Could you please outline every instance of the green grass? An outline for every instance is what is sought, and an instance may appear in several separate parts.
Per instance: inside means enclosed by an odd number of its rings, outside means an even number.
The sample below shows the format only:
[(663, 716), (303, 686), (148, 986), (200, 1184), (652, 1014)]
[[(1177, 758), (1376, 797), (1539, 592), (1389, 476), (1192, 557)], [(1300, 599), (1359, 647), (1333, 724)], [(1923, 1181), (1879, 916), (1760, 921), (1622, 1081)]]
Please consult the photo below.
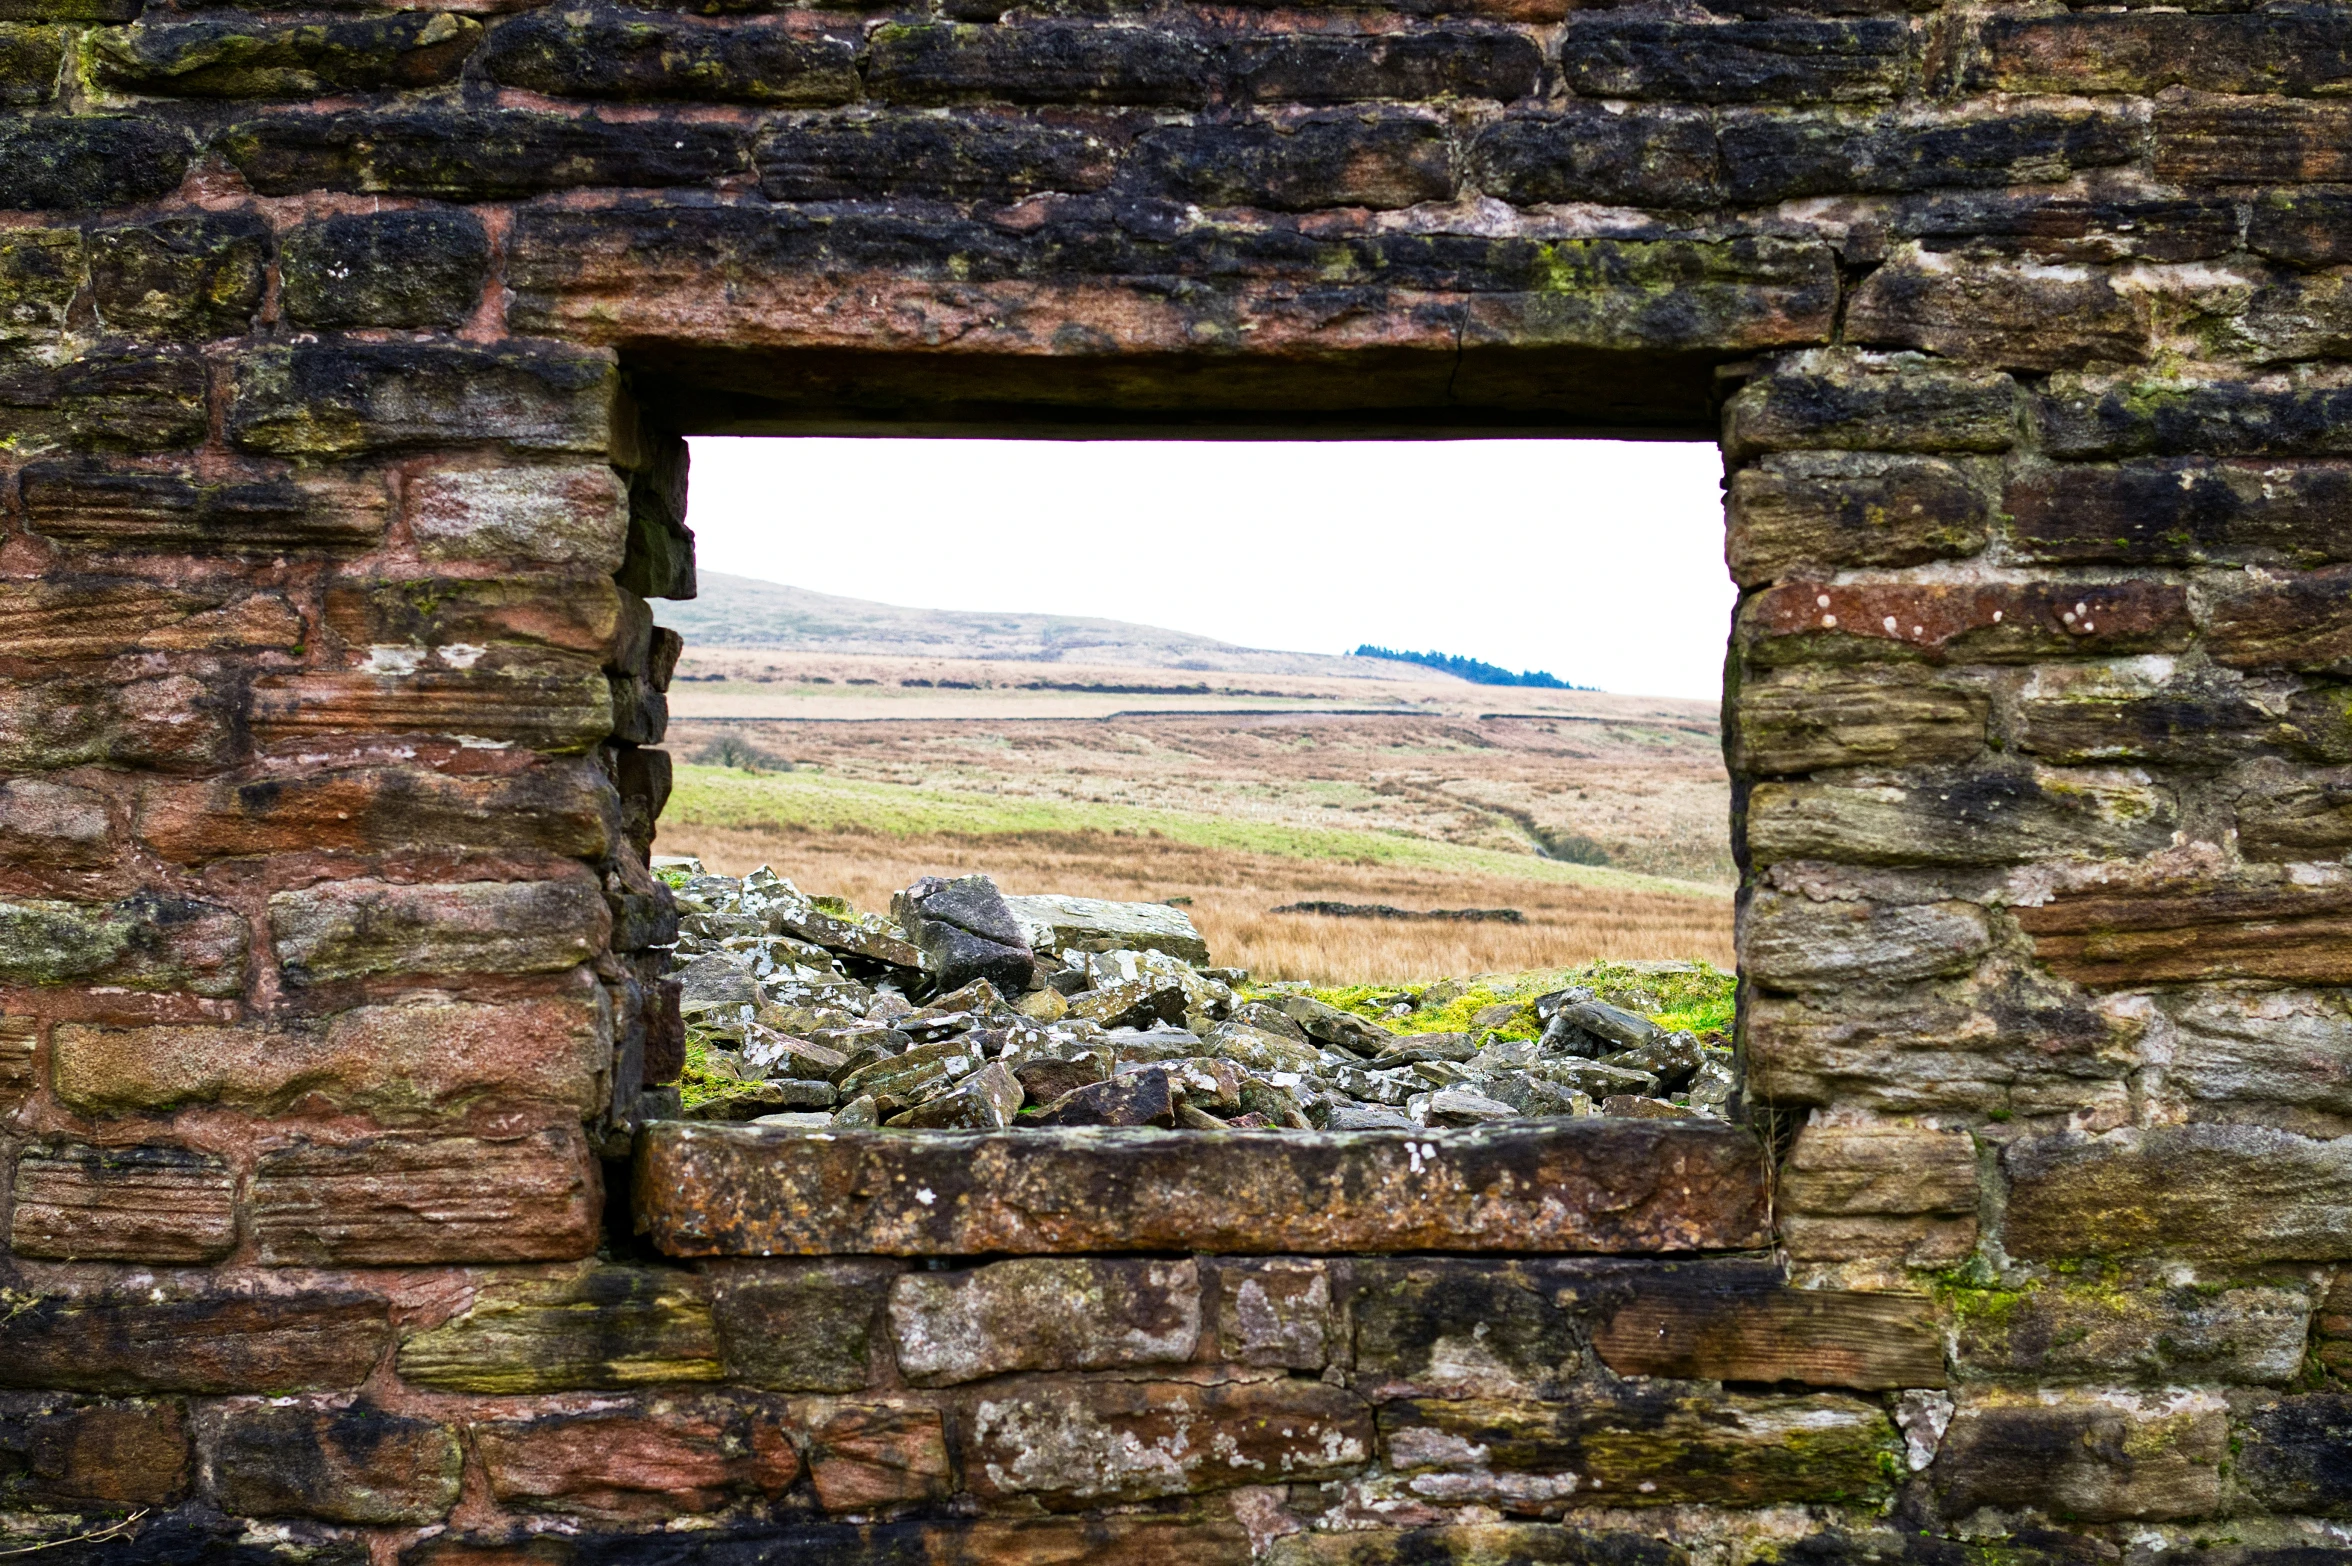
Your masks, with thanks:
[(1688, 971), (1655, 971), (1604, 962), (1583, 967), (1506, 975), (1486, 975), (1467, 980), (1459, 995), (1396, 1018), (1386, 1014), (1400, 996), (1425, 997), (1435, 984), (1367, 985), (1310, 989), (1306, 992), (1326, 1003), (1378, 1021), (1397, 1033), (1469, 1032), (1479, 1011), (1506, 1002), (1518, 1002), (1514, 1015), (1494, 1030), (1505, 1038), (1532, 1038), (1541, 1030), (1533, 1009), (1537, 996), (1573, 985), (1591, 989), (1600, 1000), (1641, 1013), (1671, 1031), (1730, 1033), (1734, 1018), (1736, 977), (1699, 962)]
[(665, 823), (742, 830), (864, 831), (890, 837), (1097, 833), (1162, 839), (1179, 844), (1326, 862), (1414, 867), (1710, 899), (1727, 898), (1727, 888), (1382, 832), (1302, 827), (1111, 804), (1079, 803), (852, 780), (819, 773), (768, 774), (689, 764), (677, 767), (674, 789), (663, 817)]

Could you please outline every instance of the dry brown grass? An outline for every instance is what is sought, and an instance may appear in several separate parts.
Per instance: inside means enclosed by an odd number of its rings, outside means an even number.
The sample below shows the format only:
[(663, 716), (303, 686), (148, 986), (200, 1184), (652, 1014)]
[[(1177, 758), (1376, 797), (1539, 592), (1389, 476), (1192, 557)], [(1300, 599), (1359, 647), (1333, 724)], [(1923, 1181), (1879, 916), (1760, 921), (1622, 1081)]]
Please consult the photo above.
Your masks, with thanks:
[[(886, 909), (891, 892), (923, 874), (990, 873), (1008, 893), (1052, 892), (1134, 900), (1191, 896), (1190, 912), (1220, 963), (1247, 967), (1260, 978), (1304, 979), (1327, 984), (1370, 983), (1570, 966), (1596, 960), (1703, 959), (1727, 970), (1731, 964), (1731, 901), (1623, 891), (1448, 871), (1341, 865), (1095, 833), (890, 837), (858, 832), (762, 832), (664, 823), (658, 852), (697, 855), (715, 872), (738, 875), (765, 863), (811, 892), (845, 896), (860, 908)], [(1346, 920), (1267, 913), (1273, 905), (1309, 899), (1378, 902), (1409, 908), (1515, 907), (1527, 914), (1526, 925)]]

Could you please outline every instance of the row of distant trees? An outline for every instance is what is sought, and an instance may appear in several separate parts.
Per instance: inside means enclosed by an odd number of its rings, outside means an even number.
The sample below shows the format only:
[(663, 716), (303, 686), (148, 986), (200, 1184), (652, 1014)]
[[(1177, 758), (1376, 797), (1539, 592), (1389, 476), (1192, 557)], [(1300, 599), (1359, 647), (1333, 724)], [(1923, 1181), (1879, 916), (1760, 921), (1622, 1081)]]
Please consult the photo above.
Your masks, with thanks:
[(1354, 649), (1353, 656), (1407, 662), (1442, 671), (1478, 684), (1572, 690), (1595, 689), (1566, 682), (1545, 671), (1516, 672), (1476, 659), (1432, 651), (1424, 652), (1396, 650), (1364, 643)]

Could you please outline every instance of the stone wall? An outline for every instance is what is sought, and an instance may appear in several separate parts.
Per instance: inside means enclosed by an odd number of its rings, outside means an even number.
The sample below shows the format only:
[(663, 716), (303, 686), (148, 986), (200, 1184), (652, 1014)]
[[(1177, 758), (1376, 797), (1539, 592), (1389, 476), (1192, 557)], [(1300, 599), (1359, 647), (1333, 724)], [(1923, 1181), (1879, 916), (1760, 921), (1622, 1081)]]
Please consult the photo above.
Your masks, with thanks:
[[(679, 5), (230, 6), (0, 0), (0, 1388), (0, 1534), (57, 1562), (1597, 1561), (2295, 1559), (2346, 1554), (2352, 1418), (2352, 1092), (2352, 806), (2352, 295), (2352, 16), (2334, 6), (2210, 10), (1727, 0), (1715, 11), (1504, 0), (1388, 4)], [(672, 916), (644, 861), (665, 786), (662, 689), (675, 654), (645, 600), (691, 592), (683, 432), (880, 427), (1057, 430), (1126, 420), (1205, 427), (1721, 430), (1739, 607), (1726, 703), (1745, 865), (1743, 1055), (1763, 1226), (1607, 1231), (1609, 1180), (1536, 1188), (1555, 1223), (1436, 1256), (1341, 1180), (1328, 1252), (1155, 1231), (1153, 1254), (761, 1257), (767, 1233), (842, 1252), (891, 1155), (820, 1188), (809, 1229), (748, 1176), (672, 1186), (754, 1238), (692, 1245), (626, 1195), (639, 1087), (674, 1070), (679, 1039), (657, 966)], [(1441, 1138), (1375, 1144), (1416, 1179), (1464, 1167)], [(1508, 1159), (1447, 1199), (1529, 1198)]]

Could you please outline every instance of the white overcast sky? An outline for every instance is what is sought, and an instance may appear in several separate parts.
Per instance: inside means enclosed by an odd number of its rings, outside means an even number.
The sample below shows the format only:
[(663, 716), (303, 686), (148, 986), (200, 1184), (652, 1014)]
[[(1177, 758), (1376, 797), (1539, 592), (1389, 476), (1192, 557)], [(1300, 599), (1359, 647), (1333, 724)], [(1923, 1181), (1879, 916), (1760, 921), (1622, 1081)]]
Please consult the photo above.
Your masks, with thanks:
[(1081, 614), (1171, 627), (1250, 646), (1342, 654), (1363, 642), (1460, 654), (1622, 693), (1716, 697), (1734, 594), (1723, 560), (1719, 454), (1711, 444), (1594, 441), (1246, 442), (695, 438), (689, 510), (701, 568), (908, 606)]

